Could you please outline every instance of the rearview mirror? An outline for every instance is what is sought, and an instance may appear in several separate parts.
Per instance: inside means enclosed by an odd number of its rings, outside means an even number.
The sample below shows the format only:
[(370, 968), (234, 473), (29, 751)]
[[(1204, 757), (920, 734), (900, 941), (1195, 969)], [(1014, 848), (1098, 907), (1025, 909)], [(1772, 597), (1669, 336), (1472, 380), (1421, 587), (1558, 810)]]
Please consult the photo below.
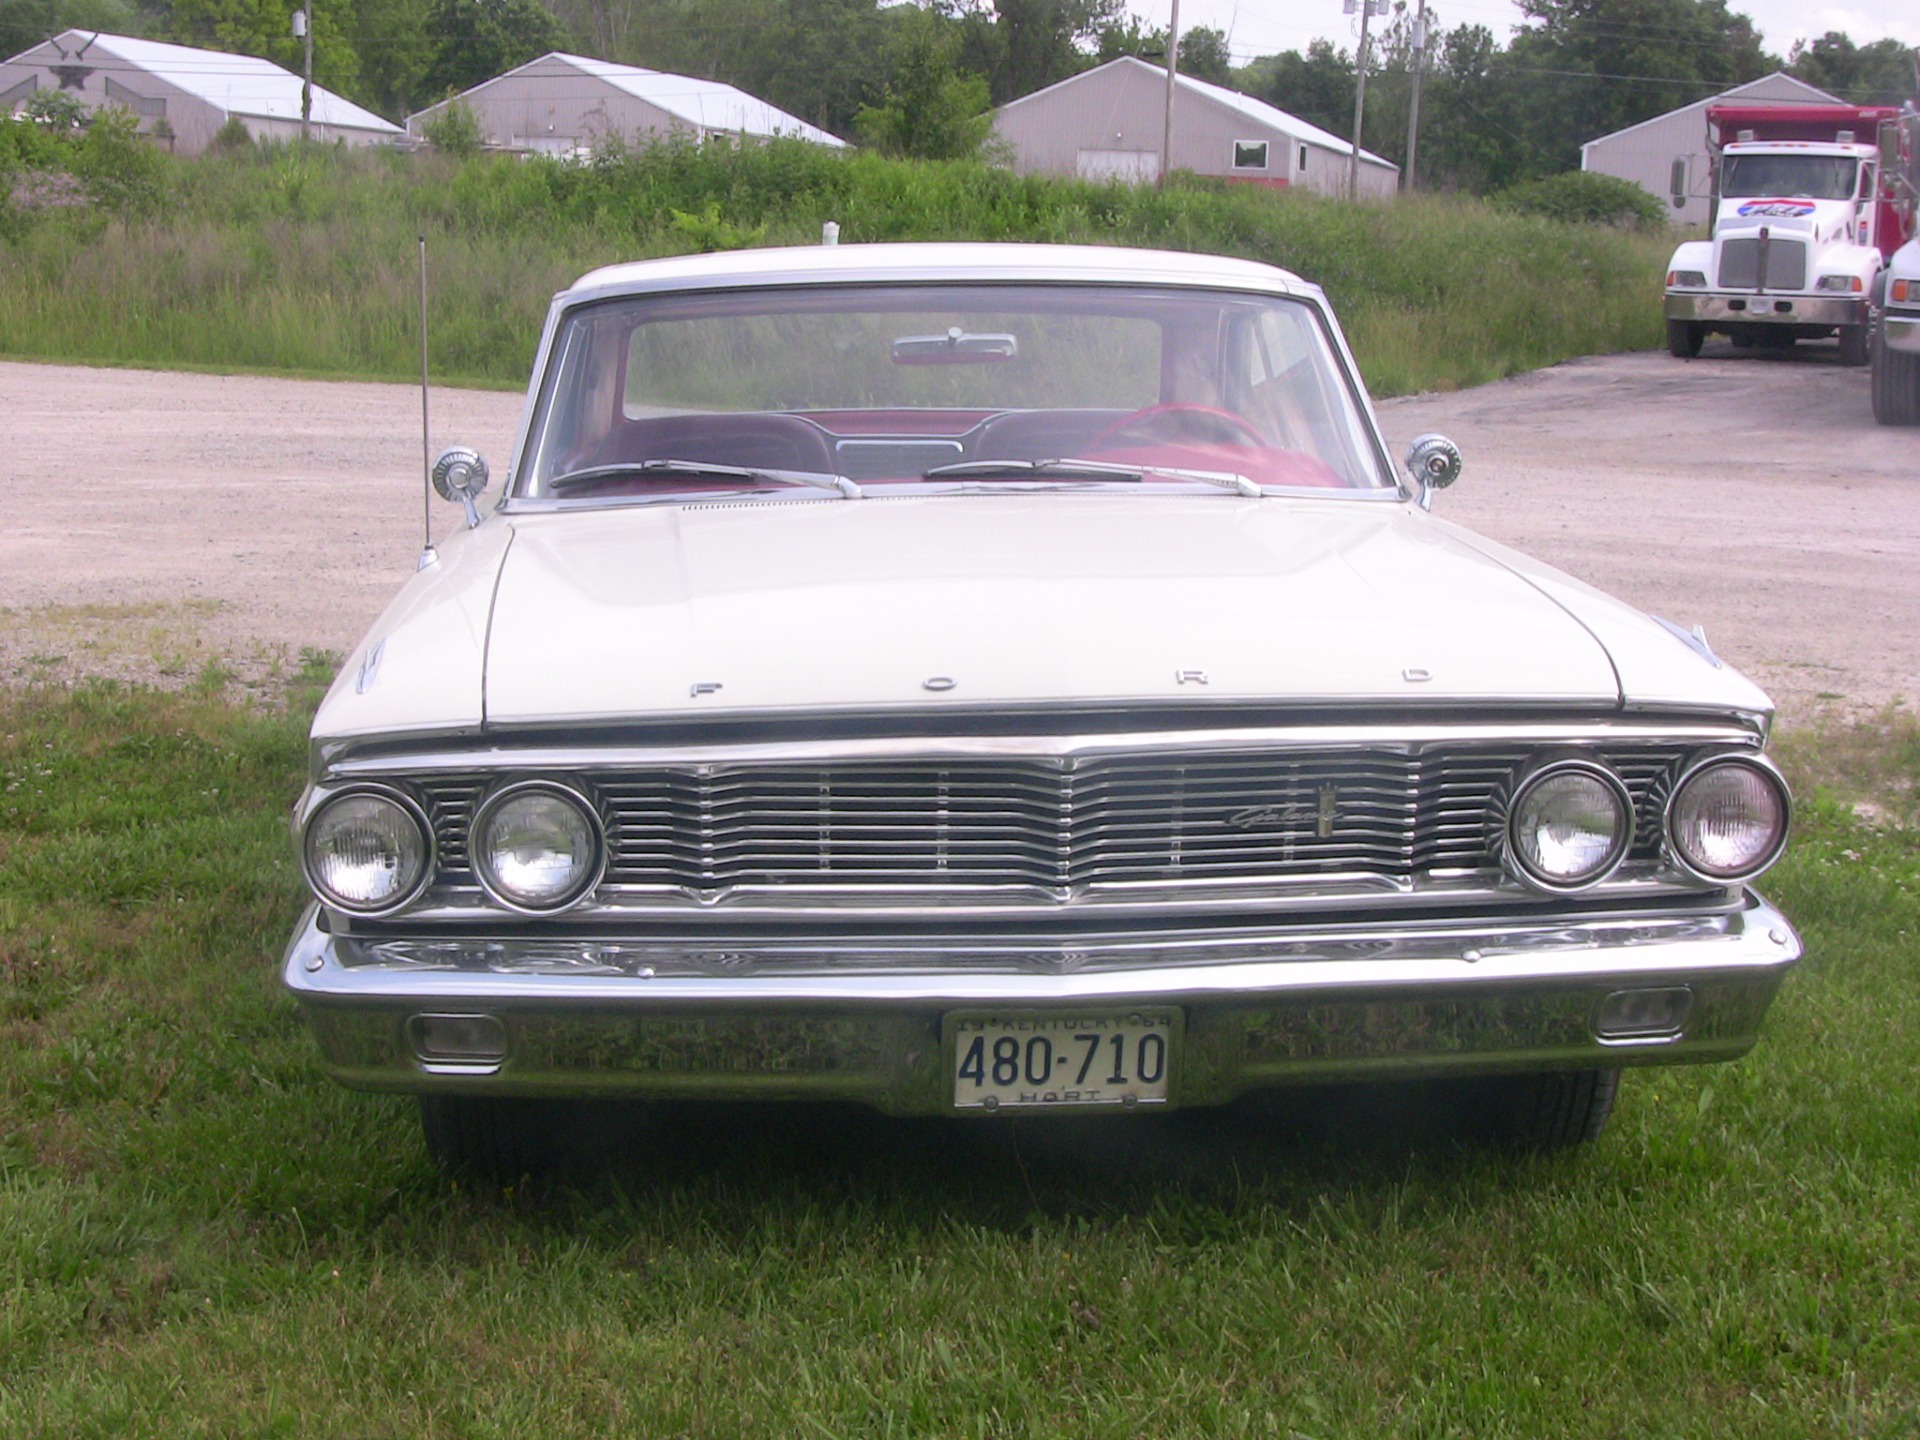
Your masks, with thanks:
[(481, 521), (474, 500), (486, 490), (489, 480), (489, 469), (483, 458), (475, 451), (466, 447), (455, 446), (444, 450), (436, 460), (431, 472), (432, 483), (437, 493), (445, 500), (457, 500), (464, 505), (468, 527), (476, 527)]
[(902, 337), (892, 343), (892, 358), (895, 364), (963, 364), (1000, 362), (1016, 358), (1018, 351), (1017, 337), (1011, 334), (972, 333), (953, 327), (941, 335)]

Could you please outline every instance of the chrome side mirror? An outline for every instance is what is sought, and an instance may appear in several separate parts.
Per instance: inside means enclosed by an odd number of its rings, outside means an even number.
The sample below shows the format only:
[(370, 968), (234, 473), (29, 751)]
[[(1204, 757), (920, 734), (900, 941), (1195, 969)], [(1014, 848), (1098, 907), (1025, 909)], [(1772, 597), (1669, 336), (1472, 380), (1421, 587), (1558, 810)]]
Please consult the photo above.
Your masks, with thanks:
[(1434, 492), (1452, 485), (1459, 477), (1463, 464), (1461, 452), (1450, 439), (1437, 433), (1427, 433), (1418, 437), (1412, 442), (1405, 460), (1407, 471), (1419, 489), (1418, 501), (1422, 509), (1430, 509)]
[(486, 490), (489, 480), (489, 468), (477, 451), (457, 445), (444, 450), (435, 461), (431, 473), (432, 484), (439, 495), (446, 500), (457, 500), (464, 505), (468, 527), (476, 527), (481, 520), (474, 500)]

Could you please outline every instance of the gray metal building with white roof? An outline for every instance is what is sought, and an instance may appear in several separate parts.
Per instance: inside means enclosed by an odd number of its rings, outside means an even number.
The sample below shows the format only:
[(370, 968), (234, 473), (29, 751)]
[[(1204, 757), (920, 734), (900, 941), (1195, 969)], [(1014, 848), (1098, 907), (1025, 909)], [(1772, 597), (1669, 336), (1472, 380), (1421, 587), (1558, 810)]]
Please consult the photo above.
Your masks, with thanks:
[[(1581, 169), (1634, 181), (1667, 205), (1671, 224), (1706, 225), (1710, 217), (1712, 180), (1708, 162), (1706, 109), (1716, 103), (1793, 105), (1798, 104), (1845, 104), (1841, 99), (1783, 72), (1776, 72), (1583, 144)], [(1680, 183), (1680, 205), (1672, 204), (1675, 179)]]
[(826, 146), (843, 147), (842, 140), (728, 84), (557, 52), (549, 53), (406, 118), (407, 131), (418, 137), (426, 124), (456, 102), (468, 108), (478, 119), (485, 143), (498, 148), (561, 155), (589, 152), (605, 139), (679, 134), (699, 139), (717, 135), (763, 139), (789, 135)]
[[(117, 105), (136, 115), (141, 133), (170, 138), (175, 154), (200, 153), (229, 119), (238, 118), (256, 139), (296, 139), (301, 133), (301, 77), (265, 59), (77, 29), (71, 29), (0, 63), (0, 115), (18, 112), (39, 90), (67, 91), (89, 109)], [(358, 145), (392, 142), (403, 134), (394, 124), (316, 85), (311, 92), (310, 133), (317, 140)]]
[[(1017, 171), (1146, 182), (1158, 177), (1166, 110), (1166, 70), (1133, 57), (1121, 57), (1006, 104), (994, 113), (994, 133), (1010, 147)], [(1299, 187), (1344, 197), (1353, 150), (1350, 142), (1241, 92), (1177, 74), (1170, 168), (1282, 188)], [(1357, 192), (1363, 197), (1384, 198), (1398, 189), (1398, 166), (1361, 149)]]

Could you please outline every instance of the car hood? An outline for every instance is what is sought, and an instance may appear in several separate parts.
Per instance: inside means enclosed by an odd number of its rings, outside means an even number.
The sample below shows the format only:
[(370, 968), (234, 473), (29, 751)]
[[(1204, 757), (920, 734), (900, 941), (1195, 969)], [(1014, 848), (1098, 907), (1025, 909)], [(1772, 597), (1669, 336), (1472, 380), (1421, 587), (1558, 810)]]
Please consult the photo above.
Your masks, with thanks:
[[(792, 710), (1259, 701), (1294, 703), (1521, 702), (1585, 708), (1640, 703), (1765, 710), (1765, 696), (1646, 618), (1589, 588), (1401, 503), (1106, 492), (761, 500), (571, 510), (495, 517), (473, 537), (511, 525), (511, 544), (501, 544), (481, 673), (469, 677), (488, 727)], [(436, 705), (446, 708), (444, 665)]]

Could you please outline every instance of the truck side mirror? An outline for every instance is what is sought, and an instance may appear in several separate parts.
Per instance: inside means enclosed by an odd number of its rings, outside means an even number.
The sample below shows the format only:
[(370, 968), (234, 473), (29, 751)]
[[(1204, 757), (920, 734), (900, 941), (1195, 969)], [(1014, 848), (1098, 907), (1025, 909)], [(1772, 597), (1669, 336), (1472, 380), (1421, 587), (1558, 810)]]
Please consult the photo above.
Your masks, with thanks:
[(1673, 160), (1670, 173), (1670, 190), (1671, 202), (1674, 208), (1683, 208), (1687, 198), (1687, 157), (1681, 156)]

